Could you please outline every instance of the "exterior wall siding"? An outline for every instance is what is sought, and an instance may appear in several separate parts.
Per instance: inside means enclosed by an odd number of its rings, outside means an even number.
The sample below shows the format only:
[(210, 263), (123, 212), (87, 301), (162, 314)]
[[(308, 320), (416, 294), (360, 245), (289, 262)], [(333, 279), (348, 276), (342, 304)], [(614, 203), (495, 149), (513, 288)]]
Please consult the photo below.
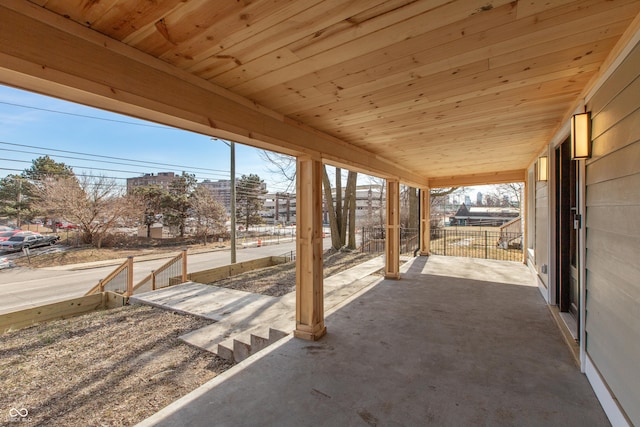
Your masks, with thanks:
[(592, 112), (593, 144), (593, 155), (586, 165), (586, 351), (624, 411), (634, 425), (640, 425), (640, 370), (637, 365), (640, 358), (640, 253), (640, 45), (637, 45), (628, 57), (589, 101), (587, 107)]

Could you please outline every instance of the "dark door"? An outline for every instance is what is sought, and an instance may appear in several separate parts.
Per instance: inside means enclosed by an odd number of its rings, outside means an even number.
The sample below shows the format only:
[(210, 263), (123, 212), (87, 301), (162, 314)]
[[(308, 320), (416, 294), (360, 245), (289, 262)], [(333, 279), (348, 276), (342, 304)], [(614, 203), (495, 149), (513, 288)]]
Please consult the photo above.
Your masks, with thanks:
[(578, 213), (578, 170), (576, 161), (571, 160), (569, 141), (567, 140), (558, 147), (555, 152), (556, 160), (555, 176), (556, 180), (556, 257), (557, 261), (556, 270), (557, 284), (556, 288), (558, 304), (561, 312), (569, 312), (578, 323), (579, 318), (579, 265), (578, 246), (579, 229), (581, 225), (581, 219)]

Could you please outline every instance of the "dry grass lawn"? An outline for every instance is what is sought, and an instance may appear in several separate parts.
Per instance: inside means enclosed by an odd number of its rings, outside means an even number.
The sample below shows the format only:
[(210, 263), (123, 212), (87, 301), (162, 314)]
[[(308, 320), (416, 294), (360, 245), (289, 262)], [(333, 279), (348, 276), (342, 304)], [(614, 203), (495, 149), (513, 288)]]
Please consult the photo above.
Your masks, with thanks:
[(208, 352), (191, 347), (179, 340), (178, 336), (206, 325), (211, 322), (192, 316), (177, 314), (146, 306), (126, 306), (118, 309), (97, 312), (70, 319), (55, 321), (3, 334), (0, 338), (0, 425), (6, 425), (10, 408), (27, 409), (32, 425), (47, 426), (129, 426), (141, 421), (230, 367), (230, 363)]

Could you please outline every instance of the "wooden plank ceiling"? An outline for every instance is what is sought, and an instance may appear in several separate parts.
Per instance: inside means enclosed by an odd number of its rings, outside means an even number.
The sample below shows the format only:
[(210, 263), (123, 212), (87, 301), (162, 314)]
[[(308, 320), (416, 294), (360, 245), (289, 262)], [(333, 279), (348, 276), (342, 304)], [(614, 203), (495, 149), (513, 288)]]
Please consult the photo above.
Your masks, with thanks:
[(551, 138), (625, 30), (640, 11), (639, 0), (456, 0), (346, 0), (292, 1), (275, 0), (31, 0), (36, 4), (281, 114), (386, 159), (424, 177), (432, 178), (524, 170)]

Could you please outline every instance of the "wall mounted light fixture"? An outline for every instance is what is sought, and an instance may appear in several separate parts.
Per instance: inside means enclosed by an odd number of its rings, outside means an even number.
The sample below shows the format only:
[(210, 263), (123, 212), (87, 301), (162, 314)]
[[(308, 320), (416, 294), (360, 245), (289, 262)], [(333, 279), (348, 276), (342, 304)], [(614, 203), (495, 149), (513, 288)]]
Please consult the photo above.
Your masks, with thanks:
[(548, 181), (548, 158), (547, 156), (543, 156), (538, 158), (537, 167), (537, 181)]
[(573, 115), (571, 119), (571, 159), (586, 159), (591, 157), (591, 116), (589, 112)]

